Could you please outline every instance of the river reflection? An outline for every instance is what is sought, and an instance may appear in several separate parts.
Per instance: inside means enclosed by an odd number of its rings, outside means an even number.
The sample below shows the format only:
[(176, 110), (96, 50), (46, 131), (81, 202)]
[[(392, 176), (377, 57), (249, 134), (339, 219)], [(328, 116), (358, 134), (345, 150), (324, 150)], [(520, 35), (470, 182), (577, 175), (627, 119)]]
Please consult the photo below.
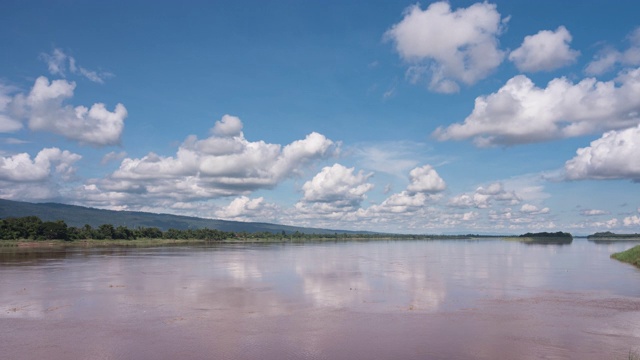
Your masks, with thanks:
[(176, 358), (197, 359), (527, 359), (557, 358), (594, 359), (626, 359), (630, 350), (640, 347), (640, 270), (608, 258), (611, 253), (629, 248), (637, 243), (598, 244), (577, 239), (570, 245), (532, 245), (496, 240), (471, 241), (384, 241), (304, 244), (234, 245), (140, 249), (86, 249), (0, 253), (0, 349), (7, 359), (172, 359)]

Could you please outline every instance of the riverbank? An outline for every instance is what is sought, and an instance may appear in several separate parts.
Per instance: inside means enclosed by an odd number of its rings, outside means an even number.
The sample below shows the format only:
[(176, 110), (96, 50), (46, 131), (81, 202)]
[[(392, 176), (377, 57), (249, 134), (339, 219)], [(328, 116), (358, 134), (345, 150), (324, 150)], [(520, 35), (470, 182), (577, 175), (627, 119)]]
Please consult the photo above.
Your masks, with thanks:
[(98, 240), (94, 239), (74, 240), (0, 240), (0, 250), (5, 249), (38, 249), (61, 248), (89, 248), (112, 247), (150, 247), (173, 246), (226, 244), (268, 244), (291, 243), (334, 242), (390, 241), (397, 240), (476, 240), (502, 238), (498, 236), (494, 237), (454, 236), (435, 236), (431, 235), (421, 236), (409, 235), (385, 236), (375, 235), (358, 237), (352, 236), (324, 237), (320, 236), (308, 237), (284, 237), (280, 238), (272, 237), (236, 237), (219, 240), (181, 239), (147, 238), (129, 240), (117, 239), (108, 239)]
[(628, 263), (640, 268), (640, 245), (637, 246), (622, 252), (611, 254), (611, 258), (618, 260), (622, 262)]

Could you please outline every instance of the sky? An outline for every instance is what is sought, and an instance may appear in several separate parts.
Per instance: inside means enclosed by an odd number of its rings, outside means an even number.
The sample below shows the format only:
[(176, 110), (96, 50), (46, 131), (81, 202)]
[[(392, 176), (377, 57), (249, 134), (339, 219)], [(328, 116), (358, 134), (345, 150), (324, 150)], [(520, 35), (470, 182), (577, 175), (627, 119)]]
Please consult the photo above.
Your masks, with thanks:
[(603, 231), (640, 233), (640, 32), (640, 2), (627, 0), (442, 2), (384, 1), (154, 1), (37, 1), (1, 1), (0, 7), (0, 198), (32, 202), (56, 202), (108, 209), (144, 211), (243, 221), (255, 221), (324, 228), (422, 234), (512, 234), (541, 231), (566, 231), (580, 235)]

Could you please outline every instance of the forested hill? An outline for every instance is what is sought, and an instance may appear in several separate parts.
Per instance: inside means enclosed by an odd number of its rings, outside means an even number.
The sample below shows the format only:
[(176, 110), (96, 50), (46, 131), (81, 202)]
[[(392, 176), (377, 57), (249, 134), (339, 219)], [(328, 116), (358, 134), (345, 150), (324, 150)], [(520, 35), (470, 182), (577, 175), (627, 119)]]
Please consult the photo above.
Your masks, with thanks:
[(36, 203), (20, 202), (0, 199), (0, 219), (11, 217), (37, 216), (44, 221), (53, 221), (62, 220), (70, 226), (81, 227), (88, 224), (95, 228), (106, 223), (116, 226), (124, 226), (132, 229), (138, 227), (155, 227), (161, 230), (165, 231), (171, 228), (180, 230), (208, 228), (231, 232), (247, 232), (252, 233), (265, 231), (274, 233), (279, 232), (293, 233), (297, 231), (301, 233), (312, 234), (357, 233), (367, 233), (359, 232), (336, 230), (298, 227), (266, 223), (229, 221), (163, 214), (159, 214), (140, 212), (104, 210), (100, 209), (55, 203)]

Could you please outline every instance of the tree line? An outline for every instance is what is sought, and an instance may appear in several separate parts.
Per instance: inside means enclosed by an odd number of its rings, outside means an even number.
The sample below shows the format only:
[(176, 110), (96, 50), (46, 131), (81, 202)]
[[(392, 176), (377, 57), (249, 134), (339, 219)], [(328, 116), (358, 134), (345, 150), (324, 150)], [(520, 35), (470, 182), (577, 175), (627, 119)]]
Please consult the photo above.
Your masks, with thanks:
[[(302, 241), (323, 238), (346, 239), (361, 239), (395, 237), (394, 235), (382, 234), (335, 233), (331, 234), (308, 234), (297, 231), (288, 233), (283, 230), (279, 232), (270, 232), (266, 231), (250, 233), (246, 232), (231, 232), (207, 228), (190, 229), (182, 230), (173, 228), (163, 231), (156, 227), (137, 227), (133, 229), (123, 226), (115, 226), (111, 224), (104, 224), (95, 228), (88, 224), (81, 227), (68, 226), (63, 220), (51, 221), (42, 221), (38, 216), (28, 216), (26, 217), (13, 217), (0, 219), (0, 240), (65, 240), (69, 241), (90, 239), (99, 240), (121, 240), (154, 239), (197, 240), (220, 241), (228, 239), (249, 240), (281, 240), (285, 239)], [(397, 235), (403, 238), (412, 238), (412, 236)]]
[(171, 229), (163, 231), (155, 227), (139, 227), (132, 229), (125, 226), (115, 226), (111, 224), (104, 224), (94, 228), (88, 224), (81, 227), (68, 226), (63, 220), (53, 221), (43, 221), (37, 216), (21, 217), (0, 219), (0, 240), (82, 240), (87, 239), (104, 240), (111, 239), (116, 240), (155, 239), (187, 239), (210, 240), (223, 240), (235, 236), (235, 233), (206, 228), (200, 229), (189, 229), (185, 230)]
[(12, 217), (0, 219), (0, 240), (65, 240), (69, 241), (90, 239), (97, 240), (121, 240), (154, 239), (195, 240), (220, 241), (229, 239), (236, 240), (274, 240), (309, 241), (319, 239), (352, 240), (387, 239), (464, 239), (488, 237), (492, 236), (471, 234), (465, 235), (421, 235), (370, 233), (347, 233), (341, 232), (316, 234), (312, 233), (303, 233), (298, 231), (290, 232), (281, 231), (273, 232), (266, 231), (249, 233), (245, 231), (236, 232), (205, 228), (190, 229), (182, 230), (172, 228), (164, 231), (156, 227), (142, 227), (130, 228), (121, 225), (103, 224), (95, 228), (87, 224), (81, 227), (68, 226), (63, 220), (51, 221), (42, 221), (38, 216), (27, 216), (25, 217)]

